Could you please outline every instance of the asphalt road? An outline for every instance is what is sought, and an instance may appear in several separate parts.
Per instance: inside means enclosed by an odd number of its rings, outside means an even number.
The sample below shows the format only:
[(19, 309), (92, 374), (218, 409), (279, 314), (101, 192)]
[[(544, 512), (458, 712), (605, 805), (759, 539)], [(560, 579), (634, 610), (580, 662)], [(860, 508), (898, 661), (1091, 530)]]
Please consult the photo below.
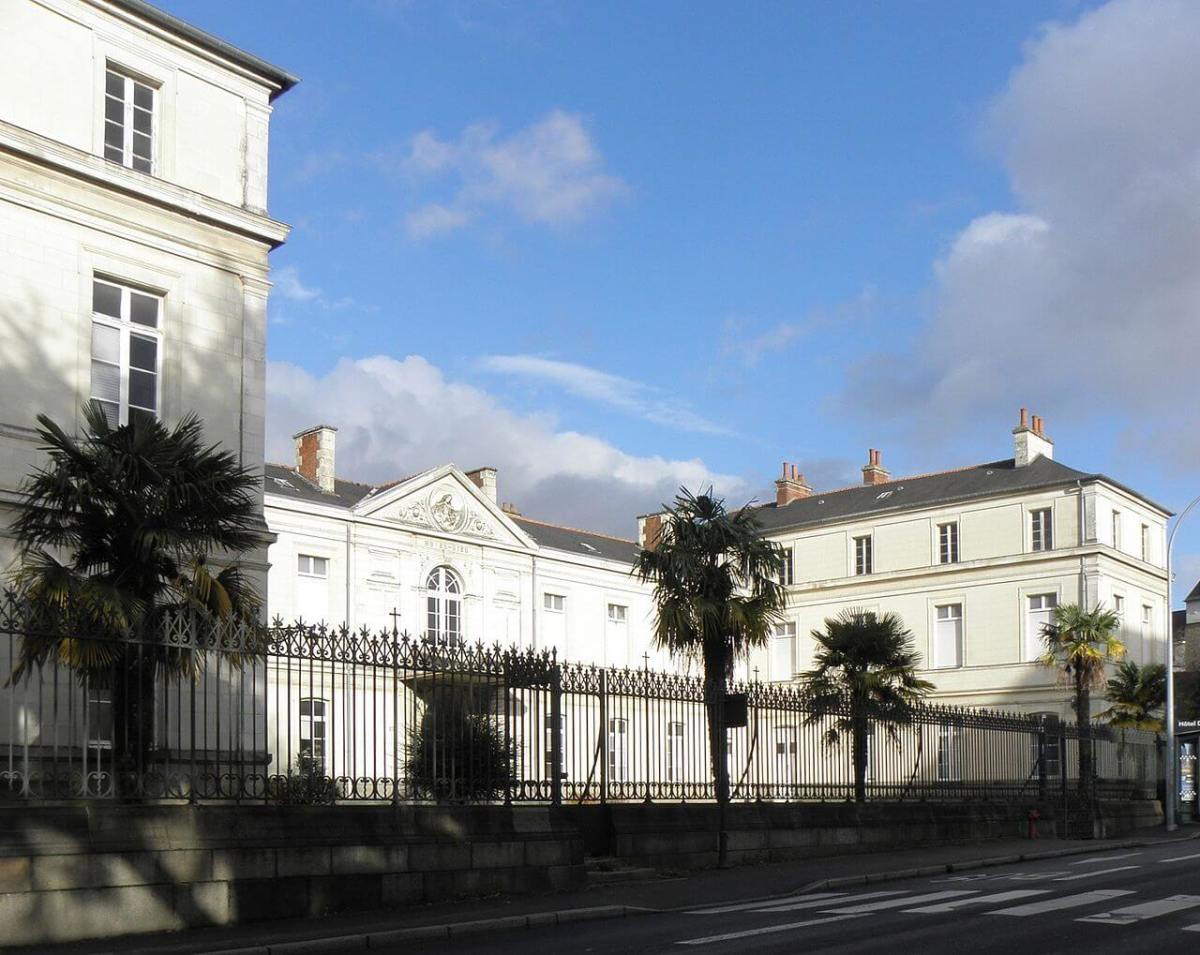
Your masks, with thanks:
[(410, 952), (538, 953), (693, 952), (708, 955), (735, 952), (874, 952), (1030, 955), (1064, 952), (1179, 953), (1200, 951), (1200, 843), (1177, 844), (1021, 864), (956, 875), (943, 875), (777, 899), (650, 914), (404, 947)]

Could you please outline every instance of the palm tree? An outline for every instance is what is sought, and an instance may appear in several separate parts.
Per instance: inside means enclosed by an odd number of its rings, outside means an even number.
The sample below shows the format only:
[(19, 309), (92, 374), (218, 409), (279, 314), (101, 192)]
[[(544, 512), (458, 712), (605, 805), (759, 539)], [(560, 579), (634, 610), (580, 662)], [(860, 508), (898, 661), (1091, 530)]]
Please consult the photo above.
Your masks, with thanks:
[(910, 721), (914, 707), (935, 688), (933, 684), (916, 676), (919, 659), (911, 633), (898, 615), (851, 608), (825, 621), (824, 629), (811, 631), (817, 647), (814, 657), (815, 667), (803, 675), (803, 694), (810, 710), (805, 722), (812, 724), (833, 717), (824, 739), (829, 746), (837, 745), (844, 733), (851, 737), (856, 802), (865, 802), (869, 731), (872, 723), (885, 726), (890, 737), (895, 737), (895, 725)]
[(190, 414), (171, 429), (150, 415), (135, 415), (127, 425), (112, 427), (99, 402), (84, 406), (84, 435), (74, 438), (45, 415), (38, 416), (40, 439), (50, 461), (26, 480), (13, 530), (19, 548), (14, 588), (29, 616), (11, 680), (27, 678), (48, 661), (71, 668), (82, 681), (108, 688), (112, 695), (114, 757), (118, 767), (127, 771), (142, 763), (152, 741), (155, 679), (163, 675), (199, 677), (203, 655), (190, 641), (165, 641), (168, 620), (255, 622), (259, 614), (259, 597), (234, 562), (215, 572), (209, 555), (232, 558), (262, 542), (261, 518), (254, 494), (260, 478), (240, 466), (234, 453), (204, 443), (200, 420)]
[(783, 552), (779, 545), (765, 539), (754, 509), (749, 506), (731, 513), (711, 491), (696, 496), (682, 488), (672, 506), (666, 508), (657, 545), (640, 553), (633, 573), (654, 586), (656, 644), (673, 654), (699, 659), (703, 668), (712, 775), (719, 809), (720, 839), (718, 865), (725, 865), (724, 808), (730, 796), (723, 712), (726, 686), (736, 660), (754, 647), (765, 645), (786, 604), (786, 593), (778, 578)]
[(1073, 704), (1080, 733), (1078, 761), (1080, 788), (1084, 793), (1092, 780), (1094, 766), (1090, 734), (1091, 708), (1091, 690), (1104, 683), (1106, 665), (1122, 658), (1127, 650), (1115, 634), (1120, 625), (1120, 619), (1115, 613), (1100, 606), (1088, 612), (1076, 604), (1063, 604), (1055, 607), (1052, 621), (1043, 627), (1043, 637), (1046, 649), (1039, 661), (1045, 666), (1059, 669), (1063, 680), (1072, 686)]
[(1165, 722), (1161, 714), (1165, 706), (1167, 672), (1163, 664), (1149, 664), (1140, 667), (1134, 661), (1126, 660), (1119, 664), (1113, 676), (1108, 679), (1106, 698), (1110, 704), (1109, 708), (1097, 715), (1096, 719), (1105, 721), (1120, 729), (1139, 729), (1157, 734), (1163, 731)]

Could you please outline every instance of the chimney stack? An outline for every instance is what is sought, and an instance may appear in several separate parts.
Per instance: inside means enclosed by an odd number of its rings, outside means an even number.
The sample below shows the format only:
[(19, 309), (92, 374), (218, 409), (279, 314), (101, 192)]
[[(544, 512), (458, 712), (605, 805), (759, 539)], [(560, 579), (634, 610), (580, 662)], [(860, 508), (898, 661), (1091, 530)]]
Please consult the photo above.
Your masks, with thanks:
[(652, 551), (656, 549), (661, 538), (663, 526), (664, 513), (659, 513), (638, 516), (638, 544), (642, 549)]
[(497, 503), (497, 469), (490, 467), (482, 467), (466, 473), (466, 477), (476, 485), (492, 503)]
[(1043, 418), (1039, 415), (1030, 415), (1027, 409), (1023, 407), (1020, 411), (1018, 426), (1013, 430), (1014, 440), (1014, 463), (1017, 468), (1027, 466), (1039, 457), (1053, 458), (1053, 442), (1045, 435)]
[(881, 451), (874, 449), (869, 449), (869, 461), (862, 469), (864, 485), (877, 485), (886, 483), (891, 480), (890, 472), (881, 465)]
[(299, 474), (318, 487), (324, 493), (333, 494), (335, 490), (335, 437), (337, 428), (329, 425), (318, 425), (297, 433), (293, 437), (296, 443), (296, 467)]
[(812, 488), (807, 483), (803, 474), (798, 472), (796, 465), (784, 461), (782, 477), (775, 482), (777, 490), (777, 506), (782, 507), (801, 499), (811, 496)]

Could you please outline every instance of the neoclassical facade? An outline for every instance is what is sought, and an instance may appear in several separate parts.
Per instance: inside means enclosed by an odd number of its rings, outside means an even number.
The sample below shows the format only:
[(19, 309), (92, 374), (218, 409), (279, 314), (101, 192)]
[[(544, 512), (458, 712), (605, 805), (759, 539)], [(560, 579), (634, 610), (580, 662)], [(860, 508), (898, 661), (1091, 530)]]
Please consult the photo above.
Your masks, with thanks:
[[(1021, 413), (1010, 458), (941, 473), (893, 479), (872, 450), (861, 486), (815, 493), (791, 465), (777, 483), (777, 501), (757, 509), (768, 534), (788, 555), (781, 573), (788, 590), (788, 609), (770, 644), (739, 665), (738, 678), (789, 683), (812, 666), (813, 630), (847, 607), (897, 613), (914, 635), (926, 678), (936, 685), (939, 702), (1069, 716), (1068, 692), (1052, 671), (1038, 664), (1042, 629), (1059, 603), (1102, 604), (1117, 611), (1130, 657), (1140, 663), (1166, 660), (1166, 580), (1163, 549), (1167, 510), (1111, 478), (1056, 463), (1041, 419)], [(319, 426), (297, 436), (296, 465), (266, 467), (265, 516), (277, 540), (271, 547), (270, 608), (273, 615), (377, 628), (392, 627), (440, 641), (474, 640), (554, 649), (565, 659), (616, 667), (669, 664), (652, 643), (653, 593), (630, 574), (638, 546), (654, 546), (662, 514), (640, 517), (638, 543), (539, 522), (496, 506), (496, 471), (487, 468), (465, 473), (449, 464), (379, 488), (335, 479), (335, 428)]]
[(650, 642), (651, 592), (630, 574), (638, 546), (633, 541), (538, 521), (497, 504), (497, 471), (486, 467), (466, 473), (450, 463), (380, 487), (335, 479), (335, 427), (321, 425), (296, 435), (296, 466), (267, 465), (265, 473), (265, 516), (275, 540), (270, 549), (269, 608), (272, 617), (376, 630), (395, 629), (442, 644), (486, 643), (555, 650), (563, 658), (612, 666), (669, 666), (670, 660)]
[[(829, 617), (851, 606), (898, 614), (913, 633), (924, 664), (923, 676), (935, 683), (939, 702), (1068, 715), (1066, 688), (1037, 659), (1042, 652), (1041, 633), (1055, 606), (1068, 603), (1113, 608), (1121, 619), (1120, 637), (1137, 663), (1165, 662), (1167, 642), (1167, 587), (1164, 546), (1168, 510), (1106, 475), (1076, 470), (1056, 461), (1041, 419), (1021, 411), (1011, 458), (935, 474), (892, 479), (878, 451), (871, 451), (861, 486), (823, 493), (814, 491), (790, 465), (777, 483), (777, 501), (758, 510), (770, 536), (784, 547), (788, 556), (783, 572), (789, 595), (787, 618), (768, 648), (755, 655), (751, 664), (773, 681), (788, 681), (810, 667), (815, 644), (810, 633)], [(1097, 693), (1097, 710), (1106, 705)]]

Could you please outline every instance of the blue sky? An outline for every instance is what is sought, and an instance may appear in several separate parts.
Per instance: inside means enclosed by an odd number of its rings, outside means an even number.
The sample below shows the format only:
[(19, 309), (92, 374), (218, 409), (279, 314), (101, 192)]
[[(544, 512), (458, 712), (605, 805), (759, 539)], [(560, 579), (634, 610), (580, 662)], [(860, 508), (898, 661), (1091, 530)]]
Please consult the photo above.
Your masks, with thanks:
[[(273, 256), (269, 457), (286, 458), (290, 431), (321, 418), (339, 426), (339, 472), (381, 481), (445, 461), (499, 466), (501, 493), (531, 515), (632, 535), (635, 513), (653, 508), (679, 484), (712, 481), (733, 499), (767, 495), (782, 460), (797, 461), (818, 488), (852, 483), (872, 446), (897, 476), (1007, 457), (1019, 405), (1044, 416), (1060, 461), (1111, 474), (1176, 509), (1200, 490), (1200, 404), (1192, 377), (1200, 301), (1200, 122), (1191, 99), (1199, 85), (1200, 6), (1183, 1), (1065, 2), (652, 3), (457, 2), (162, 0), (163, 7), (302, 76), (303, 83), (278, 101), (272, 123), (271, 214), (295, 226), (290, 242)], [(1200, 577), (1200, 518), (1178, 545), (1181, 588)]]

